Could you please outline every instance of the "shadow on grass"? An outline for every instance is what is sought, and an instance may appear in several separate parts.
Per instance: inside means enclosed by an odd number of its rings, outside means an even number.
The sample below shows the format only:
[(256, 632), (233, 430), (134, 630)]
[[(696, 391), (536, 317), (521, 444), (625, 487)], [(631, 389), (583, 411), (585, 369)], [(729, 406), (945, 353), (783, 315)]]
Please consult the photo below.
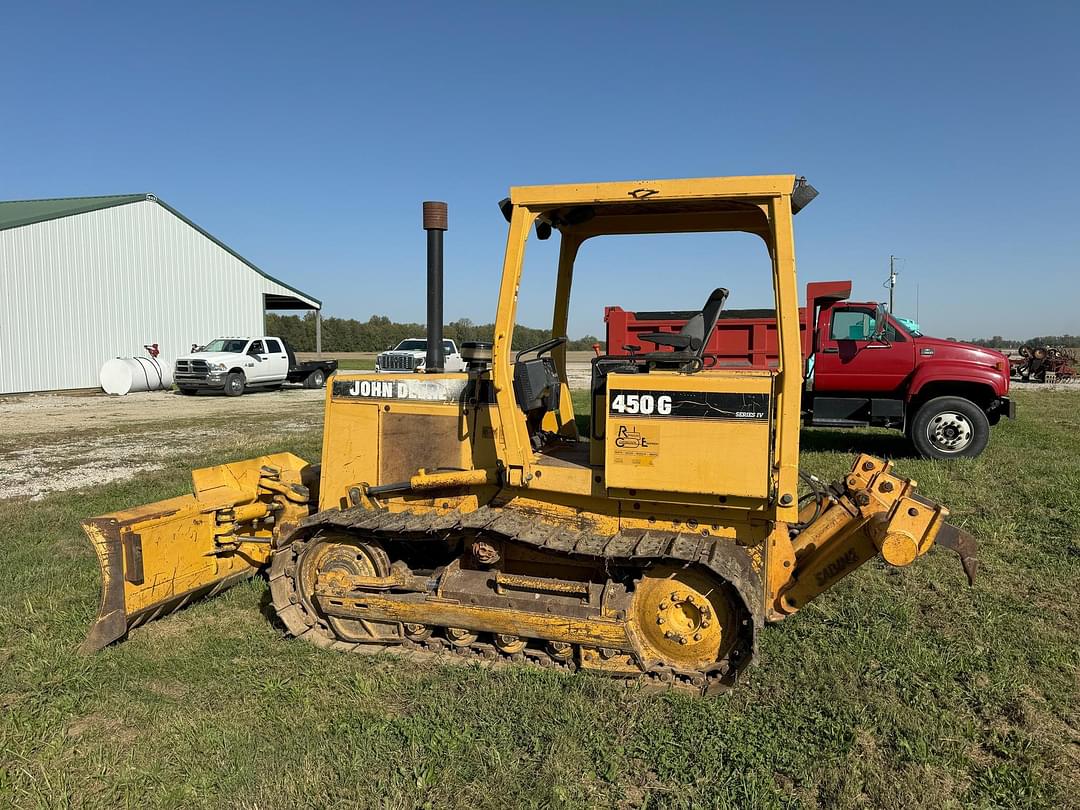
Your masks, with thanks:
[(801, 430), (800, 446), (802, 450), (823, 452), (864, 453), (889, 459), (906, 458), (918, 458), (914, 449), (902, 434), (871, 433), (857, 430), (827, 429), (812, 428)]
[(276, 629), (284, 633), (286, 630), (284, 623), (279, 617), (275, 608), (272, 602), (272, 594), (270, 588), (266, 587), (260, 597), (259, 602), (259, 611), (268, 622)]

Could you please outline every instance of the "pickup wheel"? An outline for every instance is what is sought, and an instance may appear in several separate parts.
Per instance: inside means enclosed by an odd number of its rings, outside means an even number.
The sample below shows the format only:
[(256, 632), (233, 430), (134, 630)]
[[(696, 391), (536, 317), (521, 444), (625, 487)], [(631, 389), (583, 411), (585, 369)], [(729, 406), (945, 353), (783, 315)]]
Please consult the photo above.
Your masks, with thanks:
[(909, 439), (923, 458), (942, 459), (979, 456), (989, 441), (989, 421), (984, 411), (971, 401), (960, 397), (943, 396), (928, 400), (917, 411), (908, 429)]
[(326, 378), (324, 373), (321, 369), (317, 369), (309, 374), (303, 383), (303, 387), (310, 389), (319, 389), (324, 387)]
[(240, 372), (232, 372), (227, 375), (225, 380), (224, 391), (227, 396), (239, 396), (244, 393), (246, 381), (244, 374)]

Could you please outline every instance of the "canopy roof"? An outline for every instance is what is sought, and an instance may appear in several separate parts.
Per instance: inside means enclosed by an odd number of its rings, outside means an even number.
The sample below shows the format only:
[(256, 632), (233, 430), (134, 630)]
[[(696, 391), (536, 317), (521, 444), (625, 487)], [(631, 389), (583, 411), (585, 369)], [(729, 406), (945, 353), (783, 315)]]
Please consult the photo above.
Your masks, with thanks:
[(775, 199), (791, 195), (796, 181), (795, 175), (765, 175), (759, 176), (678, 179), (512, 187), (510, 200), (539, 214), (539, 219), (564, 233), (585, 237), (602, 234), (624, 234), (723, 231), (744, 231), (758, 234), (767, 238), (770, 230), (768, 218), (769, 204)]

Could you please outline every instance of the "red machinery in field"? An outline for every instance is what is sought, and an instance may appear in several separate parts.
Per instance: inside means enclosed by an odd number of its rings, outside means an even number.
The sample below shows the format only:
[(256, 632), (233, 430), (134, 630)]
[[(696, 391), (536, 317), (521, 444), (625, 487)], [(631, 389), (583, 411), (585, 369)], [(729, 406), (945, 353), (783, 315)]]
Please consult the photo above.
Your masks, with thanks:
[[(1001, 352), (972, 345), (928, 337), (903, 325), (878, 302), (850, 302), (851, 281), (809, 282), (806, 303), (800, 311), (804, 385), (803, 414), (807, 425), (830, 427), (880, 426), (903, 430), (921, 454), (935, 459), (978, 455), (989, 441), (989, 429), (1004, 415), (1013, 419), (1016, 405), (1008, 398), (1010, 363)], [(708, 365), (772, 369), (778, 364), (777, 320), (771, 308), (723, 311), (705, 349)], [(614, 305), (604, 310), (609, 354), (638, 353), (645, 332), (678, 332), (693, 313), (680, 311), (628, 311)], [(665, 350), (661, 347), (645, 346), (644, 351)]]
[(1018, 358), (1010, 358), (1012, 376), (1024, 381), (1039, 382), (1055, 381), (1060, 382), (1072, 380), (1077, 376), (1078, 361), (1074, 351), (1063, 347), (1039, 346), (1020, 346)]

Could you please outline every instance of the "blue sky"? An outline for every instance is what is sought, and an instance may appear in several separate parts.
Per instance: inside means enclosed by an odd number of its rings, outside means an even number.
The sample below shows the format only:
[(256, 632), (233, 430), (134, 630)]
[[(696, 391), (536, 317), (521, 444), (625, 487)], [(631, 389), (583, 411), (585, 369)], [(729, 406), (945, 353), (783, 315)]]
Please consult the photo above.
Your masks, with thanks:
[[(327, 315), (424, 320), (422, 199), (448, 200), (446, 317), (492, 320), (506, 227), (495, 206), (511, 184), (788, 172), (806, 175), (822, 195), (795, 220), (800, 286), (811, 280), (853, 278), (859, 299), (883, 298), (889, 253), (902, 256), (896, 308), (941, 337), (1080, 333), (1079, 206), (1080, 69), (1074, 55), (1080, 5), (1073, 3), (986, 4), (672, 3), (251, 4), (53, 3), (17, 3), (5, 9), (0, 174), (1, 199), (153, 192), (271, 273), (324, 300)], [(750, 236), (610, 238), (583, 251), (572, 309), (571, 332), (602, 334), (602, 306), (692, 308), (718, 284), (732, 289), (731, 307), (764, 305), (769, 297), (766, 256)], [(554, 241), (530, 244), (520, 321), (543, 327), (549, 320)]]

